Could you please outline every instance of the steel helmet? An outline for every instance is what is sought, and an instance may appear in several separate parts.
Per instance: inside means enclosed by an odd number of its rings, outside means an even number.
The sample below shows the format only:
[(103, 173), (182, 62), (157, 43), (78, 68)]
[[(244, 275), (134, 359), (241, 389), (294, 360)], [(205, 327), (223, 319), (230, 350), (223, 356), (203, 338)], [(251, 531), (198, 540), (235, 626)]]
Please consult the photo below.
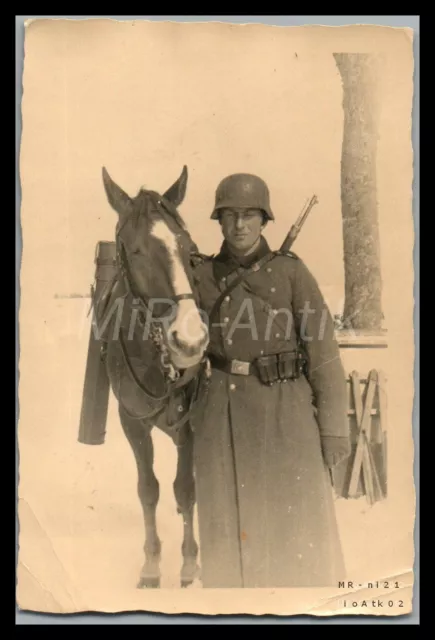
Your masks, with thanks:
[(230, 175), (223, 179), (219, 184), (216, 190), (215, 199), (215, 206), (210, 219), (217, 219), (219, 216), (219, 209), (229, 207), (233, 207), (237, 208), (241, 207), (261, 209), (267, 216), (270, 221), (275, 219), (270, 207), (270, 197), (269, 190), (265, 182), (257, 176), (250, 174), (241, 173)]

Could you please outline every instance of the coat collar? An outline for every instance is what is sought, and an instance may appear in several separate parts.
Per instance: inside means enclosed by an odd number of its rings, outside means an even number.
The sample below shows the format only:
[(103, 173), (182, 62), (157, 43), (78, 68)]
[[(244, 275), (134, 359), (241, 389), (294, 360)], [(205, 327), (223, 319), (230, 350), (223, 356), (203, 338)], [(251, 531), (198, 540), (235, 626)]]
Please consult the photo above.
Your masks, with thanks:
[(259, 245), (255, 252), (246, 257), (242, 258), (234, 255), (229, 248), (225, 240), (222, 244), (219, 252), (213, 259), (215, 277), (219, 280), (225, 277), (234, 270), (246, 268), (253, 264), (270, 252), (270, 248), (265, 238), (261, 236)]

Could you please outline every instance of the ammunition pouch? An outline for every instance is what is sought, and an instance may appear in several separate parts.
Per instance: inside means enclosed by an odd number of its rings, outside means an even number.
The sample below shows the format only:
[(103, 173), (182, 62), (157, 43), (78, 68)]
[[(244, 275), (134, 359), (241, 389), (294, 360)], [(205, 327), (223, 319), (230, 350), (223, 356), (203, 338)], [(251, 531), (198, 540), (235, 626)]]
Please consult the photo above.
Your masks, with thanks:
[(275, 383), (298, 379), (302, 375), (305, 362), (301, 353), (297, 350), (292, 352), (287, 352), (258, 357), (253, 363), (257, 373), (258, 377), (262, 383), (269, 386)]

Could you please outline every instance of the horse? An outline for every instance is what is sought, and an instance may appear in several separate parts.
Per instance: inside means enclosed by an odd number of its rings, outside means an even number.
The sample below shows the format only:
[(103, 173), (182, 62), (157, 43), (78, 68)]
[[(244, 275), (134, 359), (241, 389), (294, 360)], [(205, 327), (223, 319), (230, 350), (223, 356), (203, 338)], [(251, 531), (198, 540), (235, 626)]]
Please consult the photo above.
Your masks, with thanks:
[[(183, 518), (182, 564), (180, 578), (182, 588), (189, 586), (201, 574), (197, 558), (199, 549), (194, 534), (195, 487), (193, 461), (193, 432), (190, 420), (199, 391), (199, 381), (209, 374), (209, 363), (205, 354), (209, 339), (208, 326), (201, 313), (195, 291), (193, 275), (195, 260), (200, 255), (177, 209), (185, 198), (188, 168), (184, 166), (181, 175), (163, 195), (142, 187), (135, 197), (131, 197), (112, 180), (106, 168), (102, 168), (103, 183), (108, 202), (117, 215), (116, 232), (116, 274), (109, 292), (96, 301), (95, 310), (98, 323), (111, 312), (104, 337), (104, 357), (110, 386), (117, 401), (119, 419), (136, 461), (138, 482), (137, 489), (145, 524), (144, 561), (137, 588), (160, 588), (161, 541), (157, 531), (156, 514), (159, 498), (159, 484), (153, 469), (154, 455), (151, 431), (156, 426), (171, 438), (177, 448), (177, 467), (173, 488), (178, 512)], [(113, 307), (116, 302), (118, 313), (114, 316)]]

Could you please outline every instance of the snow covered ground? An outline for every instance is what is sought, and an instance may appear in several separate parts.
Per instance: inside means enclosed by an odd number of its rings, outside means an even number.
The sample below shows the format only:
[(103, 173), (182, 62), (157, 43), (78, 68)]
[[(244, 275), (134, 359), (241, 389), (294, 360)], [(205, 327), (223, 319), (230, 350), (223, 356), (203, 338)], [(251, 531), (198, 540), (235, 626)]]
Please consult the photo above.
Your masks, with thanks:
[[(88, 299), (54, 299), (47, 306), (37, 339), (22, 345), (28, 357), (26, 368), (22, 370), (20, 393), (24, 394), (21, 409), (19, 440), (20, 471), (19, 506), (20, 527), (19, 602), (21, 607), (56, 612), (84, 610), (145, 609), (154, 595), (135, 589), (143, 559), (142, 550), (144, 539), (142, 514), (136, 491), (136, 470), (132, 454), (122, 433), (113, 399), (110, 406), (106, 444), (94, 447), (81, 445), (77, 441), (81, 396), (89, 333)], [(358, 581), (388, 578), (408, 570), (413, 535), (409, 528), (409, 509), (402, 509), (400, 481), (390, 500), (370, 508), (364, 499), (353, 501), (337, 500), (337, 509), (350, 579)], [(175, 474), (176, 450), (164, 434), (154, 431), (155, 469), (162, 488), (158, 512), (158, 526), (163, 545), (161, 588), (178, 589), (181, 564), (182, 522), (176, 512), (172, 484)], [(199, 580), (189, 589), (202, 589)], [(403, 567), (398, 562), (398, 554), (404, 558)]]

